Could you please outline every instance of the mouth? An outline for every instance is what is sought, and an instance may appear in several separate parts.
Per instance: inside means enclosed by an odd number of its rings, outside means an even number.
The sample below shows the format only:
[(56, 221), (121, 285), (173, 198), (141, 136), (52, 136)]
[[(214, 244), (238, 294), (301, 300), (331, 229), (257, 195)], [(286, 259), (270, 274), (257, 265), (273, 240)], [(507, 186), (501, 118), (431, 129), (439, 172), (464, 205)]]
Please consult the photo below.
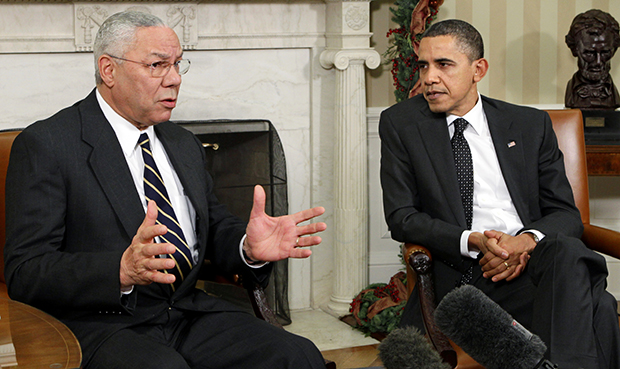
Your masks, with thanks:
[(427, 100), (435, 100), (439, 98), (440, 96), (444, 94), (445, 93), (440, 91), (434, 90), (430, 90), (425, 92), (425, 96)]
[(174, 98), (171, 98), (167, 99), (163, 99), (159, 102), (167, 108), (172, 109), (176, 107), (176, 101), (178, 101)]

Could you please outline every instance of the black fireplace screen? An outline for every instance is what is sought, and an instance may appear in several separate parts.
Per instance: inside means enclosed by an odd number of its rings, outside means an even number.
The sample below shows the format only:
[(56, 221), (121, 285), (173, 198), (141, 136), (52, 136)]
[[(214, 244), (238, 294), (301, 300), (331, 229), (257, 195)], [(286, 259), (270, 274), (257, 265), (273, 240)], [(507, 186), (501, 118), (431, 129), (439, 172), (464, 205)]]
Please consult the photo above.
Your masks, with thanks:
[[(215, 193), (221, 203), (225, 204), (232, 213), (247, 221), (253, 204), (253, 189), (256, 184), (262, 185), (266, 193), (266, 212), (273, 217), (288, 214), (286, 164), (283, 148), (277, 132), (268, 120), (204, 120), (202, 121), (180, 121), (176, 123), (193, 132), (204, 145), (207, 161), (207, 170), (214, 179)], [(275, 263), (269, 285), (266, 290), (267, 298), (279, 321), (283, 324), (291, 324), (288, 300), (288, 260)], [(227, 296), (241, 304), (248, 304), (247, 309), (251, 309), (248, 302), (243, 299)], [(219, 295), (226, 292), (210, 290)]]

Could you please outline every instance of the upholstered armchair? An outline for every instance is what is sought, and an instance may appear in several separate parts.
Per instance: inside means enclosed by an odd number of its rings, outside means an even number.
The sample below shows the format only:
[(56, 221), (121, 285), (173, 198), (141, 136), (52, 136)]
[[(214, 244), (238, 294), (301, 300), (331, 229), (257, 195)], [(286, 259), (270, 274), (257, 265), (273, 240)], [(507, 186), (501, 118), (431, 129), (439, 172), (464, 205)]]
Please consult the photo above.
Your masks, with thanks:
[[(22, 130), (6, 130), (0, 132), (0, 298), (9, 298), (6, 283), (4, 276), (4, 267), (3, 252), (5, 244), (6, 231), (5, 228), (5, 185), (10, 153), (13, 141)], [(257, 317), (266, 321), (273, 325), (282, 328), (281, 324), (277, 320), (275, 314), (269, 305), (264, 291), (261, 286), (251, 283), (244, 282), (241, 276), (225, 276), (218, 274), (205, 272), (202, 277), (218, 283), (225, 283), (245, 288), (252, 306), (254, 312)], [(326, 369), (336, 369), (335, 363), (325, 359)], [(209, 270), (209, 265), (205, 265), (204, 269)]]
[[(583, 123), (581, 111), (577, 109), (568, 110), (548, 110), (560, 148), (563, 152), (567, 176), (572, 188), (576, 204), (580, 211), (584, 229), (582, 240), (589, 248), (607, 255), (620, 259), (620, 233), (615, 231), (590, 224), (589, 196)], [(428, 337), (445, 362), (449, 363), (454, 368), (483, 368), (439, 331), (435, 325), (433, 315), (436, 304), (432, 276), (430, 272), (432, 265), (432, 254), (421, 245), (405, 244), (403, 248), (403, 256), (407, 265), (407, 271), (409, 294), (413, 291), (414, 284), (418, 282), (420, 304)]]
[(14, 139), (22, 131), (18, 130), (6, 130), (4, 131), (0, 131), (0, 298), (8, 298), (8, 294), (6, 282), (4, 276), (4, 258), (3, 254), (4, 250), (6, 233), (5, 226), (5, 185), (11, 147)]

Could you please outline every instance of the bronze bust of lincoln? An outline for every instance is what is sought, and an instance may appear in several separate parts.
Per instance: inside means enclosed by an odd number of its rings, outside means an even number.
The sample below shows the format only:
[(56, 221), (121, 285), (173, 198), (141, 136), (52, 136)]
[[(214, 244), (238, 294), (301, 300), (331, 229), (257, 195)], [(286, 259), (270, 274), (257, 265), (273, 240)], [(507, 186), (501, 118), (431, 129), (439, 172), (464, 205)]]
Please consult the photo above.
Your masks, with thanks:
[(620, 28), (618, 22), (609, 14), (597, 9), (592, 9), (575, 16), (565, 40), (573, 55), (578, 58), (578, 70), (568, 82), (565, 97), (565, 106), (571, 108), (598, 109), (615, 109), (620, 106), (620, 96), (610, 76), (611, 60), (620, 45)]

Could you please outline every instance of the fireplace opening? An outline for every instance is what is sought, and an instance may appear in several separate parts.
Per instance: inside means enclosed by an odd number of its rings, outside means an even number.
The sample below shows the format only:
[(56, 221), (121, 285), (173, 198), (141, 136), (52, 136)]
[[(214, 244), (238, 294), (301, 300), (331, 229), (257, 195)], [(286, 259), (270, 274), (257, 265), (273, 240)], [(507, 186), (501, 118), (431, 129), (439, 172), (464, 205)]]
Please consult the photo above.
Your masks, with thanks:
[[(288, 199), (285, 155), (278, 134), (271, 122), (267, 120), (198, 120), (196, 121), (177, 121), (176, 123), (194, 133), (202, 143), (206, 154), (206, 170), (213, 176), (215, 194), (220, 202), (225, 205), (230, 212), (247, 222), (253, 203), (253, 189), (256, 184), (260, 184), (266, 191), (266, 213), (273, 217), (288, 214)], [(291, 323), (288, 299), (288, 260), (283, 260), (275, 263), (266, 293), (269, 303), (281, 324), (285, 325)], [(207, 283), (204, 287), (207, 292), (216, 295), (240, 305), (249, 311), (253, 311), (245, 293), (237, 288), (215, 283)]]

